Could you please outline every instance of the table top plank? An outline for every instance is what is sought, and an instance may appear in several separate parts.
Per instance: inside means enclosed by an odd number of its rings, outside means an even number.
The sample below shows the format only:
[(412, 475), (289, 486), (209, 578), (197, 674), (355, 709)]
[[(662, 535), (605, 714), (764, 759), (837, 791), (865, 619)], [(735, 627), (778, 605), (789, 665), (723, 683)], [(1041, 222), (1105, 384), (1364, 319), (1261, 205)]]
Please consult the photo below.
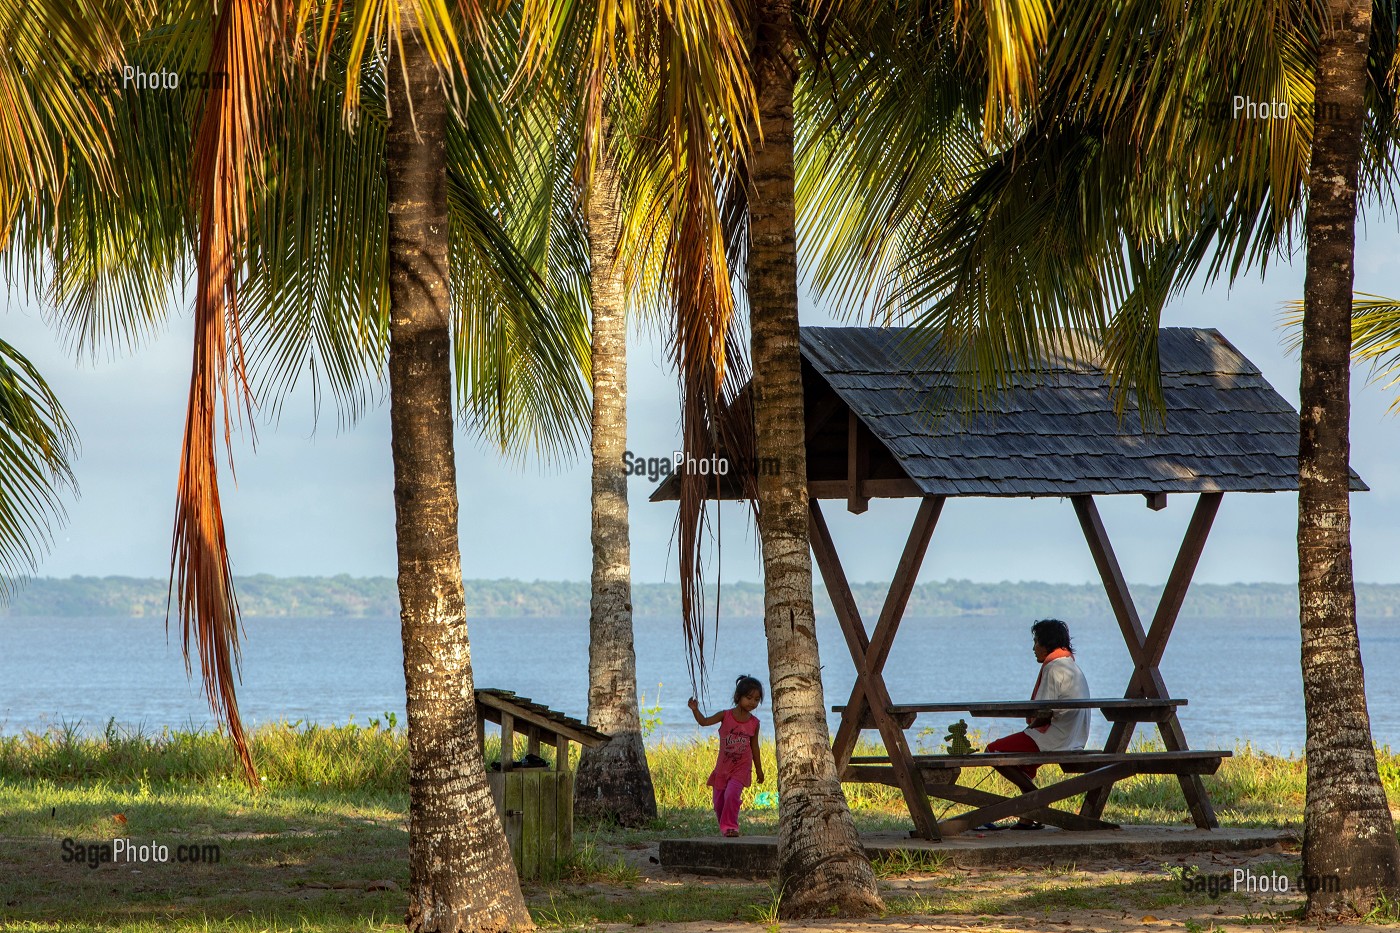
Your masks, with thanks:
[[(1169, 709), (1187, 705), (1189, 701), (1180, 698), (1160, 699), (1132, 698), (1089, 698), (1078, 700), (1014, 700), (992, 701), (956, 701), (933, 703), (896, 704), (888, 708), (891, 714), (946, 712), (965, 712), (975, 717), (1017, 717), (1052, 709), (1077, 709), (1082, 708), (1121, 711), (1141, 710), (1150, 711)], [(833, 712), (844, 711), (844, 706), (833, 706)]]
[[(911, 758), (915, 766), (930, 768), (961, 768), (1023, 766), (1069, 763), (1080, 766), (1093, 764), (1104, 765), (1135, 762), (1151, 763), (1164, 762), (1182, 762), (1203, 759), (1220, 759), (1232, 757), (1232, 752), (1225, 750), (1185, 750), (1181, 751), (1112, 753), (1093, 750), (1067, 750), (1055, 752), (1029, 753), (976, 753), (969, 755), (916, 755)], [(852, 756), (852, 765), (889, 763), (888, 756)]]

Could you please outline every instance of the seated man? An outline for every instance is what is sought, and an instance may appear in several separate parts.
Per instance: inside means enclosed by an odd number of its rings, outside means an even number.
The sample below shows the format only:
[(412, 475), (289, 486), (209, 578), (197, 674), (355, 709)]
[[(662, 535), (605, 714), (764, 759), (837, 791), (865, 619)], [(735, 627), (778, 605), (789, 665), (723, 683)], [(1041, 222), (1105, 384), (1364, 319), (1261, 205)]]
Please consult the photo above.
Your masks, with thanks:
[[(1074, 660), (1068, 628), (1063, 621), (1048, 619), (1038, 621), (1032, 626), (1034, 654), (1041, 667), (1032, 696), (1033, 700), (1086, 699), (1090, 696), (1086, 678)], [(1084, 749), (1089, 737), (1091, 709), (1054, 709), (1026, 718), (1028, 728), (990, 743), (984, 751), (1032, 753)], [(1036, 766), (997, 767), (996, 770), (1024, 792), (1034, 791)], [(1042, 824), (1022, 817), (1015, 829), (1040, 829)], [(983, 828), (999, 828), (985, 823)]]

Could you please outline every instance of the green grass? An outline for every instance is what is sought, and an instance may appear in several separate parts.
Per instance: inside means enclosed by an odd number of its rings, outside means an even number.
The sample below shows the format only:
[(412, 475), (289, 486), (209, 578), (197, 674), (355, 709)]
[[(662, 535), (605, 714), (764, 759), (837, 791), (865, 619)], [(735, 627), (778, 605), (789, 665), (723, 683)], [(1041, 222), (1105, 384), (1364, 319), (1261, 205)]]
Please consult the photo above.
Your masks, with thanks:
[[(41, 734), (0, 737), (0, 781), (50, 783), (56, 787), (80, 784), (103, 784), (138, 787), (177, 783), (203, 789), (240, 783), (239, 769), (227, 739), (217, 733), (164, 730), (149, 734), (109, 726), (103, 736), (86, 736), (70, 724)], [(252, 734), (252, 752), (260, 774), (269, 789), (290, 788), (306, 792), (327, 791), (401, 793), (407, 784), (407, 755), (403, 731), (374, 720), (365, 725), (322, 726), (287, 723), (261, 727)], [(1216, 775), (1204, 779), (1223, 825), (1282, 825), (1299, 821), (1304, 797), (1305, 763), (1298, 757), (1280, 757), (1260, 752), (1247, 745), (1237, 746)], [(700, 741), (652, 743), (648, 756), (663, 821), (653, 830), (700, 830), (710, 815), (710, 790), (704, 783), (715, 761), (715, 738)], [(1178, 784), (1173, 776), (1140, 775), (1117, 784), (1105, 817), (1118, 822), (1178, 823), (1186, 816)], [(898, 789), (878, 785), (846, 784), (847, 801), (867, 827), (897, 829), (907, 817)], [(1400, 806), (1400, 756), (1383, 746), (1378, 751), (1381, 777), (1393, 806)], [(768, 784), (751, 786), (745, 794), (745, 820), (756, 828), (776, 823), (777, 809), (753, 809), (753, 794), (776, 787), (771, 775)], [(965, 769), (959, 782), (1003, 794), (1014, 789), (989, 769)], [(771, 741), (761, 748), (770, 776), (776, 769)], [(499, 758), (498, 739), (487, 736), (487, 760)], [(861, 743), (856, 754), (879, 754), (879, 745)], [(1043, 768), (1041, 780), (1059, 777), (1057, 768)], [(1155, 746), (1141, 743), (1134, 748), (1150, 751)], [(548, 746), (541, 754), (553, 758)]]
[[(121, 931), (362, 931), (401, 929), (407, 886), (407, 757), (403, 732), (393, 722), (323, 728), (295, 723), (260, 727), (251, 735), (252, 753), (266, 787), (255, 794), (244, 786), (226, 738), (211, 733), (107, 731), (91, 737), (72, 727), (0, 739), (0, 930)], [(578, 848), (558, 885), (526, 887), (527, 898), (541, 927), (562, 931), (613, 923), (692, 921), (771, 923), (775, 894), (767, 885), (732, 883), (711, 887), (648, 884), (619, 852), (666, 837), (715, 833), (707, 778), (716, 752), (711, 740), (654, 743), (648, 753), (661, 815), (651, 826), (636, 830), (578, 827)], [(1072, 908), (1155, 910), (1196, 904), (1167, 873), (1123, 882), (1064, 869), (1016, 875), (1000, 887), (977, 884), (942, 859), (883, 858), (877, 867), (885, 885), (910, 875), (925, 878), (918, 890), (889, 891), (887, 901), (891, 914), (1041, 915)], [(1296, 825), (1302, 816), (1305, 770), (1302, 760), (1266, 755), (1242, 745), (1206, 783), (1224, 825)], [(223, 858), (215, 865), (103, 865), (95, 870), (61, 861), (63, 838), (106, 842), (119, 835), (139, 841), (218, 843)], [(1119, 784), (1105, 816), (1115, 822), (1180, 823), (1187, 815), (1176, 780), (1141, 777)], [(845, 789), (861, 831), (904, 832), (910, 823), (898, 790), (850, 783)], [(777, 810), (746, 808), (741, 819), (748, 834), (776, 833)], [(1380, 749), (1382, 779), (1393, 804), (1400, 799), (1400, 756)], [(1007, 794), (1012, 789), (988, 769), (968, 769), (960, 782)], [(1395, 922), (1400, 910), (1387, 903), (1371, 919)], [(775, 771), (772, 745), (762, 748), (769, 775)], [(497, 742), (488, 738), (487, 759), (498, 758)]]

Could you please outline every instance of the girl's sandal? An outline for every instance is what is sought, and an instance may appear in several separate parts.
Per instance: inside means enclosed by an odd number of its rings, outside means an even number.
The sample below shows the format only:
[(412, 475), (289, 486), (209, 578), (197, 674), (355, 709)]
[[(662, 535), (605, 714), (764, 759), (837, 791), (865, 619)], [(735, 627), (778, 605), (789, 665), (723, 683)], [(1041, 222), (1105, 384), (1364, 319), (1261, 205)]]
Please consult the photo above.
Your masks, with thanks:
[(723, 836), (732, 838), (734, 837), (738, 837), (742, 834), (737, 830), (726, 830), (723, 832)]

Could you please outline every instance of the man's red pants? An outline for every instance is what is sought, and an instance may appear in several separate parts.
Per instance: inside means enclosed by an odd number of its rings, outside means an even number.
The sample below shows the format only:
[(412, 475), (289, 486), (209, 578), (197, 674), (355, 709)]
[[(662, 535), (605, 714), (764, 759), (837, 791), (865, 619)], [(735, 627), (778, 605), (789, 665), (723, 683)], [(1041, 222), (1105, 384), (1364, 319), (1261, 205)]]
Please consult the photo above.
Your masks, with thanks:
[[(998, 739), (988, 744), (985, 751), (990, 752), (1039, 753), (1039, 748), (1031, 737), (1022, 731)], [(1034, 778), (1039, 766), (1020, 766), (1021, 770), (1030, 778)]]

